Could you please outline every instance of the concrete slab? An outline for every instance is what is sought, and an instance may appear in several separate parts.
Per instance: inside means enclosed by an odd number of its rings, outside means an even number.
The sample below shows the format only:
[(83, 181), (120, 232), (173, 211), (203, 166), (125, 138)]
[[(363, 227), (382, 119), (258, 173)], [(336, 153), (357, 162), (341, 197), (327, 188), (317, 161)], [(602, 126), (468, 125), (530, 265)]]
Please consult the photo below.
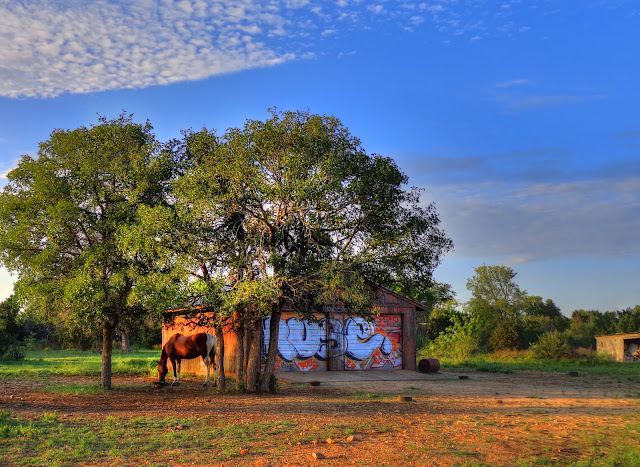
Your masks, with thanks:
[(322, 382), (351, 382), (374, 381), (402, 381), (448, 379), (457, 379), (459, 375), (445, 372), (431, 373), (421, 373), (416, 371), (406, 370), (367, 370), (363, 371), (316, 371), (312, 372), (292, 371), (275, 371), (276, 379), (284, 383), (295, 384), (307, 384), (312, 381)]

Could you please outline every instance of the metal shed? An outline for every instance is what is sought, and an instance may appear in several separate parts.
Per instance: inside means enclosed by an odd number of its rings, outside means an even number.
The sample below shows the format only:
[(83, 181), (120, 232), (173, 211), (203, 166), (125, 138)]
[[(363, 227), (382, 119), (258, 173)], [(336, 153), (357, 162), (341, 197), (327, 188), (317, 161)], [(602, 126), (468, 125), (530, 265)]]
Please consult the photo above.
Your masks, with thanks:
[[(325, 308), (324, 313), (316, 314), (317, 322), (299, 321), (293, 309), (282, 307), (276, 364), (276, 369), (295, 371), (318, 371), (379, 370), (399, 369), (416, 370), (416, 311), (426, 311), (425, 306), (385, 288), (380, 288), (375, 302), (380, 314), (371, 320), (350, 316), (341, 304)], [(177, 316), (173, 323), (162, 325), (162, 345), (176, 332), (187, 335), (203, 332), (215, 333), (213, 328), (192, 326), (184, 316)], [(248, 338), (240, 343), (234, 331), (228, 330), (224, 333), (225, 349), (225, 372), (232, 374), (236, 372), (237, 353), (240, 345), (248, 346)], [(202, 362), (198, 359), (182, 361), (182, 371), (200, 374), (205, 372)], [(262, 352), (265, 359), (269, 343), (269, 317), (263, 321)]]
[(619, 362), (624, 362), (633, 361), (640, 362), (640, 332), (633, 333), (622, 333), (609, 335), (595, 336), (597, 353), (602, 353), (607, 355), (613, 360)]

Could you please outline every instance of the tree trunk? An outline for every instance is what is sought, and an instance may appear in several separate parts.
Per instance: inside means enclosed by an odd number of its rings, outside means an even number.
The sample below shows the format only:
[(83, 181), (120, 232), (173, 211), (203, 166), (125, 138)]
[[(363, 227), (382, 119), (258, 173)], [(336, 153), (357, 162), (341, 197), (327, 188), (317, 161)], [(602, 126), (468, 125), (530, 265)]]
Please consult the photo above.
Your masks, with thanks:
[(256, 392), (258, 388), (258, 374), (261, 364), (261, 320), (256, 320), (252, 323), (251, 330), (251, 344), (248, 358), (248, 362), (246, 371), (247, 375), (247, 379), (246, 388), (248, 392)]
[(241, 321), (238, 326), (236, 333), (238, 354), (237, 357), (236, 382), (236, 391), (240, 392), (243, 388), (244, 384), (244, 353), (245, 345), (244, 341), (245, 335), (245, 325), (243, 321)]
[(277, 357), (279, 334), (279, 326), (281, 313), (278, 306), (273, 309), (270, 322), (270, 327), (269, 331), (270, 335), (269, 342), (269, 346), (267, 355), (267, 359), (260, 383), (260, 392), (275, 392), (271, 385), (271, 379), (274, 374), (276, 355)]
[(247, 377), (249, 366), (249, 358), (251, 351), (252, 337), (252, 328), (250, 322), (245, 322), (245, 326), (244, 349), (244, 376), (245, 390), (247, 387)]
[(121, 352), (124, 353), (131, 353), (131, 349), (129, 336), (128, 332), (124, 331), (123, 330), (122, 335)]
[(111, 389), (111, 378), (112, 374), (111, 370), (112, 358), (113, 336), (114, 326), (110, 323), (105, 323), (103, 329), (102, 365), (101, 372), (101, 384), (103, 388)]
[(215, 326), (215, 332), (217, 343), (217, 369), (216, 373), (217, 385), (219, 392), (225, 392), (226, 388), (226, 381), (224, 365), (224, 355), (225, 351), (224, 346), (224, 335), (222, 326)]

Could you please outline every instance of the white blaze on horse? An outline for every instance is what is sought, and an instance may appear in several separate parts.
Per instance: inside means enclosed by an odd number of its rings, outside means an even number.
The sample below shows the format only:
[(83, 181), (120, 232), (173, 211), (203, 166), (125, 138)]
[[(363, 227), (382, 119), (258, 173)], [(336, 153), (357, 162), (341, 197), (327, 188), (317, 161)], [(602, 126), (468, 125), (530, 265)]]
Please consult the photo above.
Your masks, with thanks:
[(207, 333), (199, 333), (189, 336), (185, 336), (177, 332), (170, 338), (163, 347), (160, 359), (158, 363), (159, 381), (163, 383), (168, 372), (167, 360), (170, 360), (174, 371), (174, 380), (172, 385), (178, 385), (180, 382), (181, 360), (201, 357), (206, 367), (206, 378), (204, 386), (209, 385), (211, 367), (214, 365), (216, 352), (217, 340), (214, 335)]

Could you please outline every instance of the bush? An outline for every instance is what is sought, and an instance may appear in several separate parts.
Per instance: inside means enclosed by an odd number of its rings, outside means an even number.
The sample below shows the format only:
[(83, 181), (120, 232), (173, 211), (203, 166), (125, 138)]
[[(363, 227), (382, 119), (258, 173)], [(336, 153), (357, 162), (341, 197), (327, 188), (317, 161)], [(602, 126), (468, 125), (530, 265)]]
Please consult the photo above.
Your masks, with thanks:
[(453, 325), (449, 327), (426, 347), (424, 353), (430, 356), (444, 357), (455, 359), (465, 359), (470, 357), (478, 348), (478, 342), (474, 332), (474, 324), (472, 320), (466, 321), (459, 317), (455, 317)]
[(513, 349), (517, 347), (520, 339), (515, 321), (507, 321), (500, 324), (492, 334), (489, 340), (489, 345), (492, 350), (495, 351), (506, 349)]
[(25, 354), (21, 347), (17, 344), (11, 344), (2, 356), (2, 360), (9, 361), (19, 361), (24, 360)]
[(558, 360), (571, 356), (571, 350), (562, 334), (556, 330), (554, 330), (541, 335), (537, 342), (530, 347), (536, 357), (542, 359), (551, 359)]

